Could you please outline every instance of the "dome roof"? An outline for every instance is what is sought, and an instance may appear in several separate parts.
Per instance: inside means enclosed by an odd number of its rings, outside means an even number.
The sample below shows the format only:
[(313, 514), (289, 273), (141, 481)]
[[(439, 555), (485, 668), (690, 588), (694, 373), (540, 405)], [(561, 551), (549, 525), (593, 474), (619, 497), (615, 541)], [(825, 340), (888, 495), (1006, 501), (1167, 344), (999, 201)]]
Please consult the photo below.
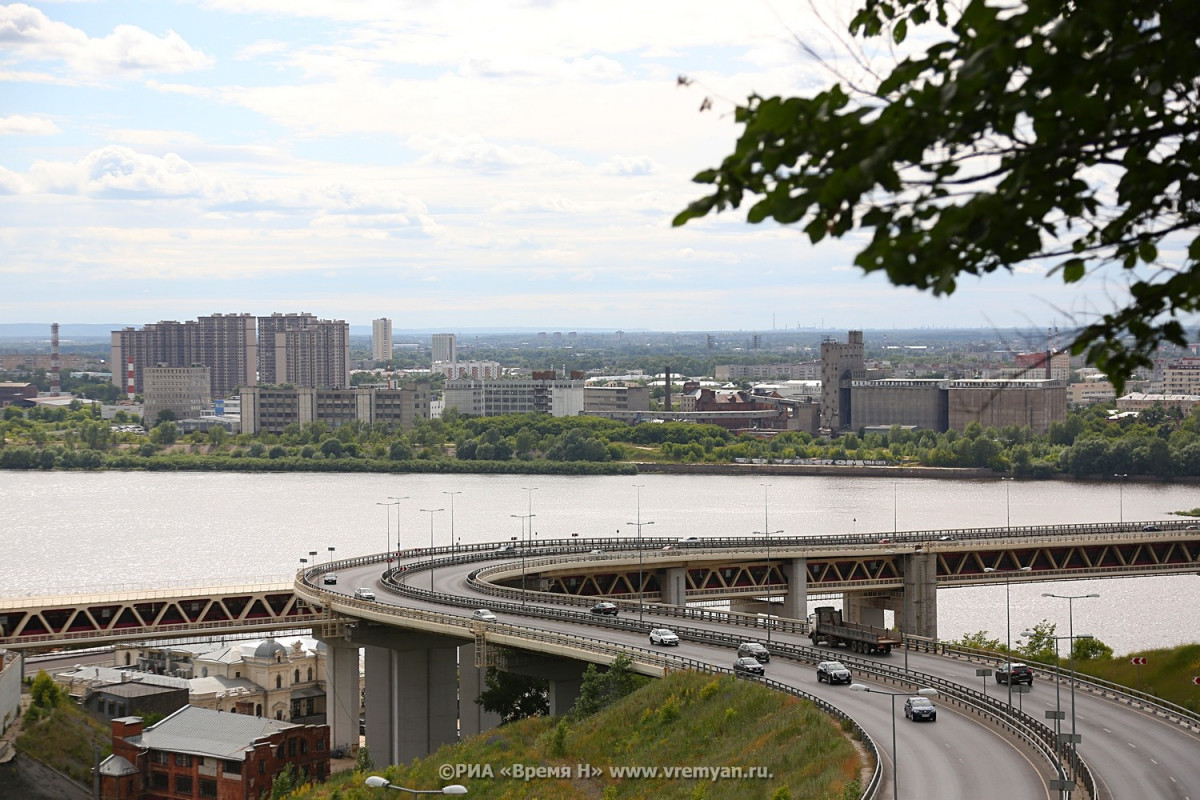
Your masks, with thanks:
[(271, 638), (259, 644), (254, 653), (254, 657), (259, 658), (271, 658), (277, 653), (282, 653), (286, 656), (286, 649), (280, 644)]

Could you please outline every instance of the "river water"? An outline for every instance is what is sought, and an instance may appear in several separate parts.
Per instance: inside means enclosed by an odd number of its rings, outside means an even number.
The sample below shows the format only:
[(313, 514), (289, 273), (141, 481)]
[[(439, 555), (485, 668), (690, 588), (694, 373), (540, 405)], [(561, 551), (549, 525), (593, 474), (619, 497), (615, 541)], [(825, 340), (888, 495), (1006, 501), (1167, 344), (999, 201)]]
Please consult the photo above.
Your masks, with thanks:
[[(875, 478), (653, 475), (609, 477), (283, 473), (0, 472), (0, 597), (136, 588), (288, 579), (313, 550), (319, 560), (382, 552), (399, 531), (403, 547), (421, 547), (435, 545), (508, 540), (526, 532), (533, 538), (634, 536), (639, 515), (645, 537), (733, 536), (771, 529), (787, 535), (867, 533), (971, 527), (1170, 519), (1172, 512), (1200, 507), (1200, 486)], [(1043, 592), (1102, 595), (1074, 602), (1074, 631), (1095, 635), (1119, 653), (1200, 641), (1200, 575), (1010, 585), (1012, 636), (1042, 620), (1058, 623), (1058, 633), (1067, 634), (1067, 601), (1040, 597)], [(939, 591), (939, 636), (950, 639), (983, 629), (1002, 641), (1006, 634), (1004, 585)]]

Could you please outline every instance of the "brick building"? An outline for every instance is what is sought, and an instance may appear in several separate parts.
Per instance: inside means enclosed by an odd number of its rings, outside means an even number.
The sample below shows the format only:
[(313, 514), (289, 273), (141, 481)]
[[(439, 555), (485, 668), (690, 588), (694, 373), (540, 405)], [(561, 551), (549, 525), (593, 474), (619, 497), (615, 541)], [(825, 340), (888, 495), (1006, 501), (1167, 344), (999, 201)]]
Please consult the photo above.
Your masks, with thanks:
[(112, 754), (100, 763), (100, 800), (148, 800), (194, 798), (212, 798), (216, 800), (257, 800), (270, 790), (273, 780), (292, 764), (300, 781), (323, 781), (330, 773), (329, 728), (325, 725), (303, 725), (237, 713), (227, 713), (187, 706), (145, 729), (141, 717), (125, 717), (112, 720)]

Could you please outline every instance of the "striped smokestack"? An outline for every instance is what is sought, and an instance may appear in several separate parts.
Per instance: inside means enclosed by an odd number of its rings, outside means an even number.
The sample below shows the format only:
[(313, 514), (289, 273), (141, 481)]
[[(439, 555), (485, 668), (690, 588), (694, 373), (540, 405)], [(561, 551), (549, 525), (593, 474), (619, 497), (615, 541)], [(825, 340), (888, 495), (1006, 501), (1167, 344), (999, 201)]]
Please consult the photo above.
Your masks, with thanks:
[(52, 323), (51, 330), (50, 393), (51, 398), (60, 396), (61, 390), (60, 370), (59, 347), (59, 323)]

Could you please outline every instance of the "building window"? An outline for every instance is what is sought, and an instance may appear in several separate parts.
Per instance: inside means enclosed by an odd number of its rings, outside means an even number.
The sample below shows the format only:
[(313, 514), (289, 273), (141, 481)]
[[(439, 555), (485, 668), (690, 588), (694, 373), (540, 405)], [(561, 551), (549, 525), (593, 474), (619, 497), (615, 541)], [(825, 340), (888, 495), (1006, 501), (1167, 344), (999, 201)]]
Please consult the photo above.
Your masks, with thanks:
[(202, 798), (217, 798), (217, 784), (215, 780), (207, 779), (201, 779), (199, 782), (199, 796)]
[(152, 772), (150, 775), (150, 789), (165, 791), (169, 789), (169, 779), (167, 774), (162, 772)]
[(277, 689), (282, 687), (282, 677), (278, 674), (275, 681)]
[(313, 671), (312, 667), (309, 667), (307, 671), (307, 681), (311, 682), (312, 680), (313, 682)]
[(226, 760), (224, 763), (223, 772), (227, 774), (238, 775), (242, 775), (242, 761)]
[(288, 741), (288, 756), (294, 756), (297, 754), (296, 739), (291, 737)]
[(191, 758), (189, 754), (179, 753), (174, 754), (174, 762), (176, 766), (187, 767), (191, 767)]
[(294, 670), (294, 683), (299, 683), (300, 681), (300, 673), (299, 669), (295, 669), (297, 670)]
[(167, 753), (163, 751), (152, 750), (150, 754), (150, 761), (154, 764), (169, 764), (169, 758)]
[(175, 793), (191, 795), (193, 791), (193, 781), (191, 776), (181, 775), (175, 775)]

